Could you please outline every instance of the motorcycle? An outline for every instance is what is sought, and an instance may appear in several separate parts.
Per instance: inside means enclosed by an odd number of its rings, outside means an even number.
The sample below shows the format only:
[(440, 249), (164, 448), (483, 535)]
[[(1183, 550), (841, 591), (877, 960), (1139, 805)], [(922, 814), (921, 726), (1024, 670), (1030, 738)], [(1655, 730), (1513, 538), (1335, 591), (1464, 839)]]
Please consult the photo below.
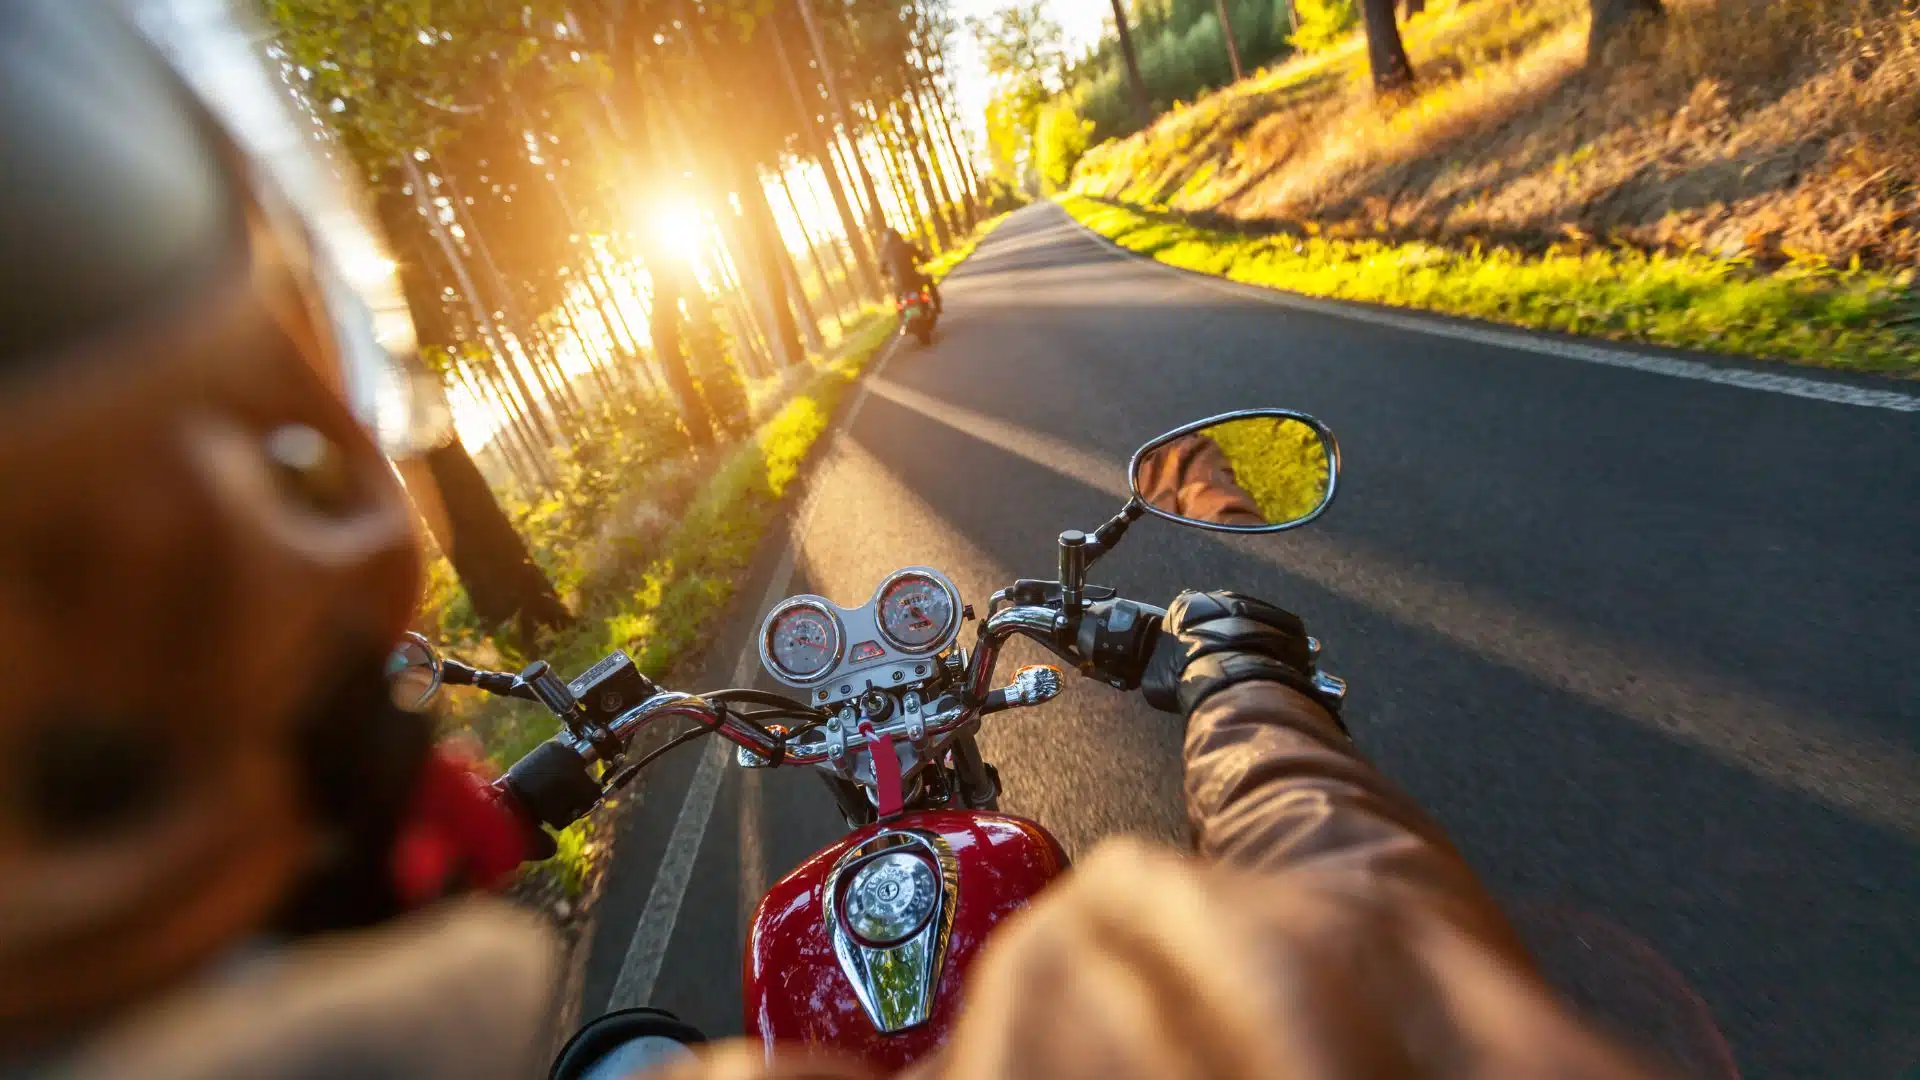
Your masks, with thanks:
[[(1067, 853), (1042, 824), (998, 811), (1001, 781), (975, 739), (985, 717), (1047, 703), (1063, 690), (1061, 667), (1029, 664), (996, 688), (994, 673), (1004, 645), (1016, 635), (1033, 639), (1080, 673), (1122, 691), (1137, 688), (1166, 611), (1086, 580), (1089, 569), (1144, 515), (1220, 532), (1267, 533), (1305, 526), (1325, 511), (1336, 493), (1340, 454), (1332, 431), (1312, 416), (1278, 408), (1235, 411), (1181, 426), (1143, 445), (1130, 460), (1131, 496), (1116, 514), (1091, 532), (1070, 529), (1059, 534), (1056, 580), (1017, 580), (991, 596), (981, 619), (937, 567), (907, 566), (888, 575), (863, 604), (847, 608), (818, 595), (795, 595), (773, 606), (757, 633), (762, 666), (789, 694), (737, 688), (692, 695), (655, 686), (624, 652), (614, 652), (568, 683), (541, 660), (514, 676), (441, 659), (417, 637), (395, 655), (422, 703), (442, 685), (465, 685), (541, 703), (564, 729), (510, 768), (496, 784), (501, 799), (528, 824), (562, 829), (674, 747), (714, 733), (733, 743), (739, 768), (812, 768), (823, 780), (850, 831), (775, 882), (757, 907), (744, 955), (744, 1031), (766, 1043), (822, 1044), (891, 1073), (925, 1056), (944, 1040), (959, 1014), (965, 972), (992, 931), (1068, 868)], [(641, 1008), (608, 1014), (584, 1028), (555, 1061), (553, 1077), (615, 1076), (683, 1052), (701, 1036), (665, 1013)], [(649, 751), (636, 753), (641, 733), (675, 722), (686, 726)], [(1322, 672), (1318, 688), (1337, 699), (1346, 685)], [(976, 623), (971, 650), (959, 642), (967, 622)]]
[(929, 290), (922, 288), (916, 291), (904, 293), (895, 298), (896, 311), (899, 315), (902, 332), (913, 335), (923, 346), (931, 344), (937, 317)]

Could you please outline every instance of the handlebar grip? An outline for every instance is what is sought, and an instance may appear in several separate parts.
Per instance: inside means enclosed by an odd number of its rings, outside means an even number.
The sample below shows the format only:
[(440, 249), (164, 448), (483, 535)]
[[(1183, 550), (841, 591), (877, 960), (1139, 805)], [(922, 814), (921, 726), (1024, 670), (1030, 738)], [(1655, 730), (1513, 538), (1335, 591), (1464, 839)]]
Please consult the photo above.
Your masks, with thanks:
[(1160, 634), (1160, 625), (1165, 613), (1161, 608), (1121, 598), (1090, 603), (1079, 627), (1077, 643), (1080, 653), (1091, 665), (1093, 674), (1117, 689), (1128, 690), (1136, 689)]
[(541, 744), (512, 766), (499, 782), (534, 821), (560, 830), (587, 814), (600, 802), (602, 787), (591, 774), (588, 763), (573, 749), (556, 740), (550, 740)]

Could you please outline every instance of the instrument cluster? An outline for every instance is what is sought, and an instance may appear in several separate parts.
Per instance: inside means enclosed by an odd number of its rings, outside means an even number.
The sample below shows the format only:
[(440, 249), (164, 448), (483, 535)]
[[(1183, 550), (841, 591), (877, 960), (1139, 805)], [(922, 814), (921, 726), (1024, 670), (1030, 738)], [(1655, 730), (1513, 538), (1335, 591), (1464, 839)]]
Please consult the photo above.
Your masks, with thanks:
[(928, 567), (907, 567), (888, 576), (864, 605), (846, 609), (821, 596), (805, 594), (788, 598), (770, 610), (759, 632), (759, 651), (764, 668), (777, 680), (790, 687), (810, 690), (809, 700), (816, 706), (841, 701), (873, 688), (889, 689), (919, 683), (934, 673), (935, 658), (958, 638), (962, 608), (957, 588), (943, 573)]

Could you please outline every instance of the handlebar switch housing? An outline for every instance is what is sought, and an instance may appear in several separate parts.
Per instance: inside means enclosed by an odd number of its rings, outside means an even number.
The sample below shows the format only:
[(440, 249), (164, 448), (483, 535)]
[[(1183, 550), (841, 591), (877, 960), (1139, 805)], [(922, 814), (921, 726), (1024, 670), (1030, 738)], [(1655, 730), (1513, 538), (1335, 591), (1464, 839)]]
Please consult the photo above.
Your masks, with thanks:
[(591, 723), (603, 729), (610, 727), (615, 719), (659, 692), (657, 685), (639, 671), (636, 664), (624, 651), (615, 650), (568, 684), (569, 691), (584, 708)]
[(1079, 626), (1076, 641), (1084, 674), (1104, 681), (1116, 689), (1131, 690), (1136, 688), (1158, 636), (1163, 610), (1121, 597), (1091, 602)]

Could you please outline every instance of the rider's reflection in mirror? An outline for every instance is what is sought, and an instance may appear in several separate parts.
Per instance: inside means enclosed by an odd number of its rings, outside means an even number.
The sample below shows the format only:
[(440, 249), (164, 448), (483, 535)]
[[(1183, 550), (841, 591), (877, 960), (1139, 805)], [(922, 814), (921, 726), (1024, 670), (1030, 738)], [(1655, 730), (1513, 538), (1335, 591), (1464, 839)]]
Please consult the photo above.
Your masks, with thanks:
[(1270, 524), (1253, 498), (1239, 483), (1233, 468), (1218, 443), (1204, 432), (1194, 432), (1177, 438), (1143, 456), (1137, 468), (1138, 489), (1142, 497), (1153, 506), (1168, 513), (1195, 520), (1230, 525), (1260, 526)]

